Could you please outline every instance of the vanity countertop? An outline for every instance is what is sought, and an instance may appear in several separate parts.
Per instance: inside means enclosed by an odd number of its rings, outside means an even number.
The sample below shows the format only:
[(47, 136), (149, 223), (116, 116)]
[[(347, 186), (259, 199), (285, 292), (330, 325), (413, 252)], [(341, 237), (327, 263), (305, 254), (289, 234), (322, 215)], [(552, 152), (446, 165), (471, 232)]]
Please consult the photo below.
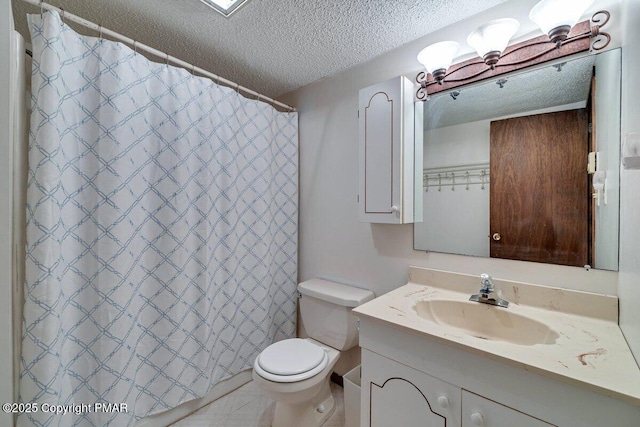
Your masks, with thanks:
[(470, 295), (478, 292), (480, 281), (477, 276), (445, 272), (430, 269), (410, 267), (409, 283), (354, 309), (354, 313), (359, 317), (381, 322), (451, 346), (550, 378), (569, 383), (640, 407), (640, 371), (618, 325), (617, 297), (494, 279), (495, 287), (510, 304), (506, 309), (486, 305), (493, 310), (508, 310), (514, 314), (544, 323), (559, 335), (554, 344), (520, 345), (502, 341), (482, 339), (430, 321), (420, 317), (414, 307), (417, 302), (432, 300), (467, 301)]

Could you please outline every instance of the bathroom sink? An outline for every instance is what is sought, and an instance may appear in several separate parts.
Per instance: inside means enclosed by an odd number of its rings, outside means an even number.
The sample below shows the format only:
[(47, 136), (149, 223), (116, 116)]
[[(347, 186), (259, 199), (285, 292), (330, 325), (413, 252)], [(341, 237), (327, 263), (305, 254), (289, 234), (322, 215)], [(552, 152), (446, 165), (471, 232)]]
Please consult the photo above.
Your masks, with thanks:
[(451, 328), (453, 333), (460, 332), (481, 339), (506, 342), (514, 344), (527, 346), (539, 344), (554, 344), (560, 335), (545, 324), (513, 312), (512, 310), (474, 302), (453, 300), (433, 299), (418, 302), (412, 307), (420, 317), (437, 324)]

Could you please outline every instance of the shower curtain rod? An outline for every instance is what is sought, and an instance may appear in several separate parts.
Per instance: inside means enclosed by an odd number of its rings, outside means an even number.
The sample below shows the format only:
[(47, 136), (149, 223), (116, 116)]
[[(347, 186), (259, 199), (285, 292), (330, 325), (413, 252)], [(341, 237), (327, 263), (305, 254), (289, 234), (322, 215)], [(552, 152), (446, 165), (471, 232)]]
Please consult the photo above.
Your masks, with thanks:
[(295, 108), (242, 86), (236, 83), (172, 56), (113, 31), (96, 24), (85, 19), (67, 12), (62, 9), (39, 0), (21, 0), (25, 2), (40, 7), (42, 12), (43, 9), (59, 12), (63, 20), (67, 19), (88, 28), (99, 32), (101, 37), (107, 35), (113, 38), (133, 46), (134, 50), (140, 49), (161, 58), (166, 58), (167, 62), (170, 62), (183, 68), (210, 78), (219, 84), (222, 83), (232, 88), (239, 92), (243, 92), (250, 95), (256, 96), (258, 100), (262, 100), (295, 112)]

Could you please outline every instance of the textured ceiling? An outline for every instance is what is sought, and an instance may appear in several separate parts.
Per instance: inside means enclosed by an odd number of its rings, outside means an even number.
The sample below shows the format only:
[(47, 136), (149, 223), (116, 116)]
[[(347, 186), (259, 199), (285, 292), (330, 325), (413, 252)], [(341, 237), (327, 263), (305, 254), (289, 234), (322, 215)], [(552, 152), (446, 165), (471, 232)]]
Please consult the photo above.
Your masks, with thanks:
[[(46, 0), (51, 4), (134, 39), (269, 96), (276, 97), (370, 59), (399, 46), (506, 1), (502, 0), (252, 0), (227, 19), (198, 0)], [(25, 13), (39, 13), (39, 8), (17, 0), (12, 0), (16, 27), (28, 41)], [(86, 30), (80, 30), (85, 33), (95, 34)]]
[(592, 55), (565, 62), (560, 72), (552, 65), (509, 77), (502, 89), (496, 82), (496, 78), (480, 84), (460, 89), (457, 99), (453, 100), (449, 92), (432, 96), (425, 103), (425, 129), (431, 129), (501, 117), (563, 105), (586, 101), (589, 93), (595, 57)]

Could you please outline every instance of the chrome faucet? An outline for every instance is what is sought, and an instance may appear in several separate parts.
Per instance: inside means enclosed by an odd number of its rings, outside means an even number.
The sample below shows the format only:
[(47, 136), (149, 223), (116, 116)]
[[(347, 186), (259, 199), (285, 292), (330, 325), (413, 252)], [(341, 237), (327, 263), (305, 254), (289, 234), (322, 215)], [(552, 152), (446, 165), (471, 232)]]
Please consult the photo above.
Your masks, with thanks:
[(471, 301), (483, 303), (497, 306), (507, 308), (510, 303), (500, 298), (495, 290), (494, 284), (493, 284), (491, 276), (483, 272), (480, 277), (482, 286), (478, 294), (473, 295), (468, 299)]

